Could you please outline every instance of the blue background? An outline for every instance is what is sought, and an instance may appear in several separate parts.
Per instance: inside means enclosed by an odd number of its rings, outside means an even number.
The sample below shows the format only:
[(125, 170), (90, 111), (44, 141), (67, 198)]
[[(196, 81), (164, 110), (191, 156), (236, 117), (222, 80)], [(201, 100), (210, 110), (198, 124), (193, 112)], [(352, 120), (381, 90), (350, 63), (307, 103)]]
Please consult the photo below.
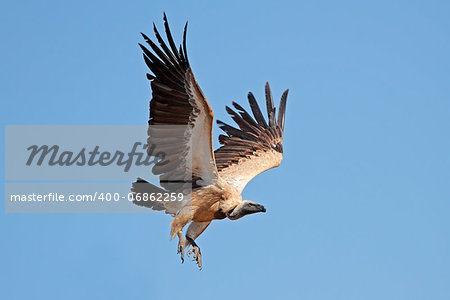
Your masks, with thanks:
[(151, 34), (153, 20), (162, 30), (162, 12), (166, 10), (176, 41), (180, 43), (184, 22), (189, 19), (188, 50), (194, 72), (218, 118), (228, 120), (223, 107), (235, 100), (243, 104), (250, 89), (262, 102), (264, 83), (269, 81), (278, 100), (284, 89), (290, 88), (285, 136), (285, 158), (281, 167), (262, 174), (247, 186), (244, 197), (264, 204), (269, 211), (234, 222), (227, 220), (214, 222), (198, 240), (203, 253), (205, 267), (200, 273), (191, 261), (181, 264), (176, 252), (176, 241), (169, 241), (169, 216), (161, 214), (5, 214), (3, 207), (0, 218), (0, 295), (2, 299), (191, 299), (268, 298), (327, 299), (450, 299), (450, 38), (449, 3), (445, 1), (227, 1), (222, 4), (210, 1), (143, 1), (130, 3), (111, 1), (2, 1), (0, 5), (1, 60), (0, 89), (2, 125), (13, 124), (146, 124), (150, 94), (145, 67), (137, 42), (142, 42), (139, 31)]

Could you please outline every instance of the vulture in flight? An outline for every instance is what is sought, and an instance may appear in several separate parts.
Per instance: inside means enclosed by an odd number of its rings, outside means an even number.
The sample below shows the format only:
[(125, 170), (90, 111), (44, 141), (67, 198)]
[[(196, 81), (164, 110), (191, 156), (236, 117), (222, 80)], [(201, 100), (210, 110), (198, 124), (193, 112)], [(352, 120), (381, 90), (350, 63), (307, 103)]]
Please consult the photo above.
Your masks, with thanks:
[[(199, 267), (202, 267), (200, 249), (194, 240), (209, 226), (212, 220), (227, 219), (236, 220), (246, 215), (266, 211), (263, 205), (247, 200), (243, 200), (241, 193), (249, 181), (262, 172), (280, 165), (283, 155), (282, 144), (286, 104), (288, 89), (282, 95), (277, 114), (269, 84), (265, 88), (267, 120), (264, 116), (253, 94), (247, 94), (252, 115), (239, 104), (232, 102), (233, 108), (225, 107), (238, 127), (216, 121), (225, 134), (219, 136), (220, 147), (213, 151), (213, 112), (194, 76), (187, 56), (186, 43), (187, 22), (184, 30), (183, 43), (177, 48), (172, 37), (165, 13), (164, 22), (167, 43), (162, 37), (153, 23), (154, 33), (159, 46), (144, 34), (142, 35), (150, 49), (140, 44), (145, 62), (153, 74), (147, 74), (152, 92), (147, 144), (152, 153), (164, 152), (164, 157), (152, 169), (152, 173), (159, 176), (159, 187), (139, 178), (133, 183), (132, 190), (135, 204), (171, 214), (174, 218), (171, 222), (170, 238), (179, 237), (178, 252), (184, 262), (184, 250), (190, 248), (188, 255), (192, 254)], [(142, 201), (144, 195), (173, 195), (173, 192), (183, 196), (181, 201), (159, 201), (154, 197), (146, 198), (152, 201)], [(184, 239), (182, 229), (189, 223)]]

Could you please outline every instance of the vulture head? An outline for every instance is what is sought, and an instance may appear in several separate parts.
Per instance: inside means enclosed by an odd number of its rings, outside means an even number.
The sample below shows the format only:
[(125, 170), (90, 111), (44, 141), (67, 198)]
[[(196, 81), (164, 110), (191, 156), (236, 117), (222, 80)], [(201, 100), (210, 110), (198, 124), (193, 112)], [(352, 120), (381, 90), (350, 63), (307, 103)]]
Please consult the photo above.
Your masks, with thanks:
[(237, 206), (233, 209), (227, 213), (228, 218), (232, 220), (236, 220), (246, 215), (261, 212), (266, 212), (266, 210), (264, 206), (248, 200), (244, 200)]

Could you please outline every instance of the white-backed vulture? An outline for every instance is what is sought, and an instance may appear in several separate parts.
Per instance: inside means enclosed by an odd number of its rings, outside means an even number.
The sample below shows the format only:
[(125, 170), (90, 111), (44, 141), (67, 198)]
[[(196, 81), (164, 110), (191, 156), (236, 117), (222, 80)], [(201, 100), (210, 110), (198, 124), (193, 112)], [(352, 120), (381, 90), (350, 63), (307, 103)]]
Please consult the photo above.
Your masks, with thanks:
[[(264, 206), (251, 201), (242, 199), (241, 193), (248, 182), (261, 172), (280, 165), (283, 155), (282, 143), (286, 104), (288, 89), (282, 95), (277, 116), (268, 82), (265, 88), (268, 121), (263, 115), (252, 93), (247, 94), (253, 117), (240, 105), (233, 102), (234, 110), (229, 107), (225, 108), (239, 128), (217, 121), (218, 125), (227, 134), (219, 136), (220, 147), (214, 151), (212, 138), (213, 120), (213, 112), (195, 79), (188, 60), (186, 46), (186, 36), (187, 22), (184, 29), (183, 44), (177, 49), (171, 34), (165, 13), (164, 23), (168, 44), (163, 39), (154, 24), (154, 32), (159, 46), (144, 34), (141, 34), (153, 52), (141, 45), (145, 62), (153, 74), (147, 74), (152, 90), (148, 136), (148, 146), (155, 154), (159, 151), (165, 153), (165, 158), (152, 168), (152, 173), (159, 176), (160, 188), (140, 178), (133, 184), (132, 190), (135, 195), (141, 194), (181, 192), (184, 196), (182, 201), (139, 201), (135, 199), (134, 204), (148, 207), (155, 210), (162, 210), (174, 217), (171, 223), (171, 237), (179, 236), (178, 252), (184, 262), (184, 249), (192, 246), (187, 255), (193, 254), (198, 266), (202, 267), (200, 249), (194, 240), (208, 227), (212, 220), (228, 218), (234, 220), (253, 213), (266, 211)], [(184, 239), (182, 229), (190, 223)]]

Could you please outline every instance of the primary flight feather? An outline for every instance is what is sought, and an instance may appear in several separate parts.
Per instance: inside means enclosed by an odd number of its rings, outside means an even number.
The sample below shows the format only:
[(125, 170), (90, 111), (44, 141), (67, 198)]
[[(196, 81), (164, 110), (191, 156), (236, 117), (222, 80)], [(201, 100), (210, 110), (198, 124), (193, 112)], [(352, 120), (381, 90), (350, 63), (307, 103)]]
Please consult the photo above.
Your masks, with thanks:
[[(192, 246), (187, 255), (193, 254), (197, 264), (201, 268), (201, 252), (195, 240), (208, 226), (212, 220), (228, 218), (234, 220), (249, 214), (266, 211), (264, 206), (248, 200), (243, 200), (241, 194), (247, 183), (257, 175), (269, 169), (280, 165), (283, 157), (283, 133), (288, 90), (283, 92), (277, 114), (268, 82), (265, 87), (267, 115), (266, 120), (253, 94), (248, 94), (249, 105), (253, 116), (240, 105), (232, 102), (234, 109), (227, 106), (226, 110), (238, 127), (234, 127), (217, 120), (218, 125), (226, 133), (219, 136), (220, 147), (214, 151), (212, 136), (214, 114), (195, 78), (188, 60), (186, 46), (187, 22), (184, 29), (183, 42), (177, 49), (164, 13), (164, 24), (167, 39), (166, 43), (154, 24), (154, 33), (159, 46), (144, 34), (141, 34), (153, 52), (141, 44), (145, 63), (153, 74), (147, 74), (151, 86), (152, 94), (148, 134), (148, 146), (152, 153), (164, 152), (164, 158), (152, 168), (152, 173), (159, 176), (160, 188), (140, 178), (133, 184), (132, 190), (134, 195), (180, 193), (184, 194), (183, 201), (143, 201), (133, 200), (135, 204), (166, 212), (174, 217), (171, 223), (171, 237), (179, 236), (178, 252), (184, 262), (184, 250)], [(184, 239), (182, 229), (189, 223)]]

